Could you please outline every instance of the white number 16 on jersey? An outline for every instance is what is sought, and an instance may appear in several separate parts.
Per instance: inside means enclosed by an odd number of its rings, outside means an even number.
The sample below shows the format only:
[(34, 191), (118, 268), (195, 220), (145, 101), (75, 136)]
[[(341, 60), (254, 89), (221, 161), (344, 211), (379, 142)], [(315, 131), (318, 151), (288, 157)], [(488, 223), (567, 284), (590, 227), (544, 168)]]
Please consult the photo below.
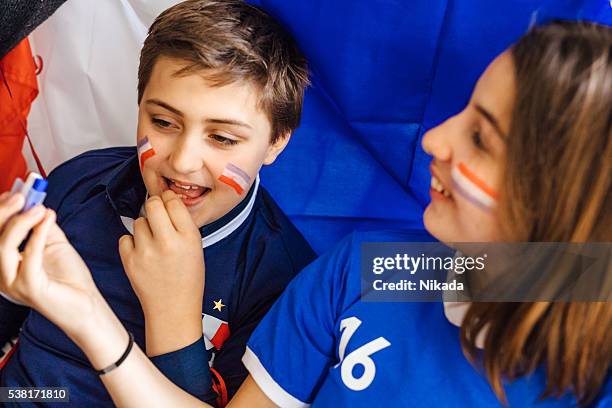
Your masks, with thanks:
[[(361, 391), (367, 388), (373, 382), (376, 372), (376, 367), (374, 362), (370, 356), (374, 353), (379, 351), (391, 345), (391, 343), (384, 338), (380, 337), (360, 347), (353, 351), (345, 358), (345, 353), (347, 345), (350, 339), (362, 323), (357, 317), (351, 317), (342, 320), (340, 324), (340, 330), (342, 333), (339, 345), (339, 356), (340, 362), (336, 367), (341, 364), (341, 376), (342, 380), (347, 387), (354, 391)], [(360, 363), (364, 368), (363, 374), (359, 378), (353, 377), (353, 368)]]

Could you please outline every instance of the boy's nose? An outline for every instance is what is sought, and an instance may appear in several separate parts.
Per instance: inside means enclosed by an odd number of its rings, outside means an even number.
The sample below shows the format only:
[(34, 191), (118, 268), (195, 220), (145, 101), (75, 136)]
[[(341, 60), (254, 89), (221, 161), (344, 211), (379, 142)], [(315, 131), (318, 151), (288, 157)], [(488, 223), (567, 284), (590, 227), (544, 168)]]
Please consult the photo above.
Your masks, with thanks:
[(450, 139), (446, 133), (445, 129), (447, 126), (447, 122), (445, 122), (429, 130), (424, 136), (422, 140), (422, 147), (426, 153), (432, 156), (437, 160), (442, 161), (450, 161), (452, 150), (450, 144)]
[(200, 170), (203, 166), (203, 158), (199, 147), (195, 141), (188, 137), (182, 137), (178, 138), (170, 155), (169, 160), (170, 164), (178, 174), (188, 174)]

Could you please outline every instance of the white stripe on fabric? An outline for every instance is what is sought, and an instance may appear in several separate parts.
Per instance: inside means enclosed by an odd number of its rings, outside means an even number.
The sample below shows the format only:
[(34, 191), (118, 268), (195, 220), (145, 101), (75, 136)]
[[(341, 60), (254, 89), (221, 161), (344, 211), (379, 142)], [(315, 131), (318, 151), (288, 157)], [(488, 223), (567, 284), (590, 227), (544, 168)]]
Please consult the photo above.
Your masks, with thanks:
[(204, 338), (207, 350), (209, 350), (215, 346), (211, 342), (211, 341), (217, 333), (222, 324), (228, 324), (228, 322), (222, 320), (210, 315), (202, 313), (202, 318), (203, 330)]
[[(202, 248), (208, 247), (222, 240), (228, 236), (244, 223), (244, 222), (250, 213), (254, 205), (258, 191), (260, 181), (259, 179), (259, 175), (256, 175), (255, 184), (253, 193), (249, 200), (249, 201), (245, 208), (233, 219), (225, 225), (214, 232), (202, 238)], [(133, 235), (134, 231), (134, 219), (128, 217), (120, 216), (122, 222), (125, 228)], [(142, 209), (141, 214), (142, 216)]]
[(206, 336), (204, 336), (205, 346), (206, 350), (208, 351), (213, 348), (214, 348), (214, 346)]
[(253, 351), (247, 346), (242, 361), (252, 377), (260, 388), (266, 395), (271, 400), (277, 405), (282, 408), (298, 408), (309, 407), (310, 405), (299, 400), (287, 392), (272, 378)]
[(235, 218), (219, 229), (203, 238), (203, 249), (220, 241), (231, 234), (233, 232), (244, 222), (252, 210), (258, 191), (260, 180), (258, 174), (255, 180), (255, 185), (253, 193), (247, 205)]

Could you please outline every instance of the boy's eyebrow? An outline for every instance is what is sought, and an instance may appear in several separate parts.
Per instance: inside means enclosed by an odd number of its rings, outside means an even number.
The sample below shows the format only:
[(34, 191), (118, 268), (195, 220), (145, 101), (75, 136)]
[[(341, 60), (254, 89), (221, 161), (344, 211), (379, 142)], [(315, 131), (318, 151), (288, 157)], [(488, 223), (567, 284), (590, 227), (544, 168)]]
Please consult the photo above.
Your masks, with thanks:
[(244, 122), (238, 120), (232, 119), (226, 119), (221, 118), (217, 119), (206, 119), (205, 121), (206, 123), (215, 124), (226, 124), (238, 126), (243, 127), (250, 129), (252, 129), (252, 127), (248, 124)]
[[(238, 126), (247, 128), (252, 129), (250, 125), (244, 122), (235, 119), (223, 118), (215, 118), (211, 119), (206, 119), (205, 122), (212, 124), (226, 124)], [(156, 99), (148, 99), (145, 103), (159, 106), (172, 112), (182, 117), (183, 113), (179, 110), (164, 102), (160, 100)]]
[(502, 139), (506, 139), (506, 135), (505, 134), (501, 129), (497, 120), (494, 116), (494, 115), (478, 104), (475, 104), (475, 107), (478, 112), (491, 124), (494, 129)]
[(144, 103), (149, 104), (157, 105), (174, 113), (180, 116), (183, 116), (183, 113), (179, 110), (160, 100), (156, 99), (149, 99)]

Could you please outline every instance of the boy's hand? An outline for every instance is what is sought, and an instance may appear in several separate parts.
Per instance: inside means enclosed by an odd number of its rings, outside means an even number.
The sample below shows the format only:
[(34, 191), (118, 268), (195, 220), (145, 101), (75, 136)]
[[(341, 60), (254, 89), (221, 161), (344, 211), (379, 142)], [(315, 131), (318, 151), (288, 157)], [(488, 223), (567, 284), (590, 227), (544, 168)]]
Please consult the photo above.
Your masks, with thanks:
[(201, 316), (204, 285), (204, 259), (200, 234), (187, 209), (175, 193), (169, 190), (162, 193), (162, 197), (150, 197), (145, 204), (147, 218), (138, 218), (134, 224), (134, 236), (124, 235), (119, 241), (119, 250), (125, 271), (140, 302), (145, 316), (147, 355), (157, 355), (176, 350), (194, 342), (202, 336)]

